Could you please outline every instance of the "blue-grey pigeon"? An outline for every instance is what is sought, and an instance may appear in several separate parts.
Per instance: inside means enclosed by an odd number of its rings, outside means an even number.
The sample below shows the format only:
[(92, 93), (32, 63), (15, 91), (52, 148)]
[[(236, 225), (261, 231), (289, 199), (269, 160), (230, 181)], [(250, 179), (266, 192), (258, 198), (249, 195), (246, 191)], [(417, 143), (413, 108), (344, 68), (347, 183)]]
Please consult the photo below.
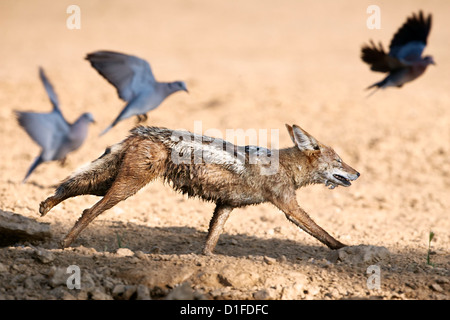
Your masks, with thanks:
[(391, 41), (389, 48), (389, 53), (386, 53), (380, 42), (378, 48), (372, 40), (369, 45), (362, 46), (362, 60), (371, 66), (371, 70), (386, 73), (390, 73), (382, 81), (375, 83), (366, 89), (374, 88), (401, 87), (406, 83), (411, 81), (422, 75), (430, 64), (436, 64), (431, 56), (421, 56), (427, 44), (427, 39), (431, 28), (432, 18), (431, 14), (425, 18), (421, 10), (417, 15), (413, 13), (399, 29)]
[(51, 84), (47, 78), (42, 68), (39, 68), (39, 74), (48, 95), (53, 106), (53, 110), (48, 113), (42, 113), (15, 111), (16, 116), (19, 124), (28, 134), (41, 148), (41, 152), (33, 162), (22, 182), (26, 182), (30, 175), (41, 163), (49, 161), (60, 160), (63, 164), (67, 155), (81, 146), (87, 137), (89, 123), (94, 122), (94, 119), (91, 113), (84, 113), (72, 124), (68, 123), (63, 116), (59, 106), (58, 98)]
[(99, 51), (88, 54), (86, 58), (100, 74), (117, 89), (119, 97), (127, 103), (115, 120), (100, 135), (104, 134), (112, 128), (119, 122), (136, 115), (139, 122), (147, 120), (147, 112), (156, 108), (171, 94), (181, 90), (188, 92), (186, 85), (183, 81), (167, 82), (158, 82), (155, 78), (148, 62), (138, 57), (111, 51)]

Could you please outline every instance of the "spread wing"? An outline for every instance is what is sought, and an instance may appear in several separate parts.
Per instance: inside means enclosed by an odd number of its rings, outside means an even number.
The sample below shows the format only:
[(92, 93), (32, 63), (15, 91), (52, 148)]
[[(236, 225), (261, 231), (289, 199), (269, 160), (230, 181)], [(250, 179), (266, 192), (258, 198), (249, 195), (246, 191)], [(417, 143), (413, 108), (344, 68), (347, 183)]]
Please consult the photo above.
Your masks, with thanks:
[(59, 107), (59, 101), (57, 96), (52, 85), (46, 76), (43, 69), (40, 66), (39, 71), (39, 75), (42, 82), (44, 86), (50, 100), (53, 106), (53, 109), (58, 111), (61, 112), (60, 108)]
[(148, 90), (149, 87), (153, 87), (156, 81), (153, 74), (150, 66), (148, 62), (137, 57), (116, 52), (108, 51), (97, 51), (87, 55), (86, 58), (97, 71), (109, 82), (116, 88), (119, 96), (123, 100), (129, 102), (144, 90)]
[(426, 18), (421, 10), (417, 15), (415, 14), (408, 18), (406, 22), (401, 26), (391, 41), (389, 48), (389, 55), (401, 59), (408, 61), (413, 61), (420, 60), (424, 49), (427, 44), (427, 40), (432, 24), (432, 17), (430, 13)]
[(20, 125), (28, 134), (33, 140), (45, 150), (49, 150), (58, 149), (61, 144), (70, 132), (70, 128), (68, 124), (59, 112), (55, 111), (48, 113), (43, 113), (25, 112), (15, 111), (17, 119)]
[(370, 41), (370, 44), (363, 46), (362, 50), (361, 59), (368, 64), (369, 64), (372, 71), (383, 72), (388, 72), (405, 67), (405, 65), (398, 59), (386, 53), (381, 43), (377, 46), (373, 41)]

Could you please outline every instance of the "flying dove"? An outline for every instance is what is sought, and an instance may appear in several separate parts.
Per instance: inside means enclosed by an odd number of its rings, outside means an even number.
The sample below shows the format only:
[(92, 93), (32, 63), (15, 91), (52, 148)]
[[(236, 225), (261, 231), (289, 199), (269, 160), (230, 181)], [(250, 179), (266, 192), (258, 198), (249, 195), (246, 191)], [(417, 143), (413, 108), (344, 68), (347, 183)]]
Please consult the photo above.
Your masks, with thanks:
[(418, 15), (412, 14), (393, 37), (389, 46), (389, 53), (386, 53), (380, 41), (378, 48), (374, 41), (370, 41), (370, 45), (363, 45), (361, 59), (371, 66), (370, 70), (385, 73), (390, 73), (382, 81), (375, 83), (366, 89), (376, 88), (375, 92), (378, 88), (395, 87), (401, 87), (406, 83), (411, 81), (422, 75), (430, 64), (435, 64), (433, 57), (429, 56), (422, 57), (422, 53), (427, 44), (427, 38), (431, 28), (432, 18), (431, 14), (425, 18), (421, 10)]
[(117, 89), (119, 97), (127, 103), (115, 120), (100, 135), (105, 134), (119, 122), (136, 115), (139, 122), (147, 120), (147, 112), (156, 108), (170, 95), (181, 90), (188, 92), (186, 85), (183, 81), (167, 82), (158, 82), (155, 78), (148, 62), (138, 57), (110, 51), (99, 51), (87, 54), (86, 58), (97, 71), (109, 82)]
[(27, 133), (41, 148), (41, 153), (35, 159), (29, 169), (23, 181), (24, 184), (31, 174), (41, 163), (49, 161), (58, 160), (64, 163), (67, 155), (81, 146), (87, 137), (89, 123), (94, 122), (94, 119), (91, 113), (84, 113), (72, 124), (68, 123), (63, 116), (59, 106), (58, 98), (51, 84), (47, 78), (42, 68), (39, 68), (39, 74), (48, 95), (53, 106), (53, 110), (48, 113), (42, 113), (15, 111), (16, 116), (19, 124)]

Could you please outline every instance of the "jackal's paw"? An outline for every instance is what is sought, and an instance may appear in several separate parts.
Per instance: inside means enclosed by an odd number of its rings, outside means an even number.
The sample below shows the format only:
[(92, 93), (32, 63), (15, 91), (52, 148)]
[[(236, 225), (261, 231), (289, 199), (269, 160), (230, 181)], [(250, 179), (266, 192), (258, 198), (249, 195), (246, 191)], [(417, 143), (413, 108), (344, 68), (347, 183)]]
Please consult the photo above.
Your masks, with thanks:
[(64, 237), (64, 239), (60, 241), (60, 245), (61, 249), (64, 249), (69, 247), (73, 240), (66, 237), (65, 239)]
[(48, 212), (49, 211), (50, 211), (52, 207), (49, 205), (47, 200), (40, 202), (40, 204), (39, 211), (41, 215), (41, 216), (45, 216)]
[(41, 215), (41, 217), (45, 216), (50, 209), (47, 206), (47, 205), (46, 201), (42, 201), (40, 205), (39, 206), (39, 212)]
[(203, 255), (208, 256), (214, 256), (214, 253), (210, 250), (206, 248), (204, 248), (202, 252)]
[(327, 256), (327, 260), (333, 263), (337, 262), (341, 262), (349, 264), (358, 265), (371, 265), (377, 263), (381, 261), (389, 261), (391, 255), (387, 248), (378, 246), (366, 245), (358, 245), (356, 246), (347, 246), (340, 249), (329, 252)]
[(336, 243), (331, 246), (330, 245), (330, 249), (334, 250), (338, 250), (345, 247), (347, 247), (349, 246), (338, 241), (336, 241)]

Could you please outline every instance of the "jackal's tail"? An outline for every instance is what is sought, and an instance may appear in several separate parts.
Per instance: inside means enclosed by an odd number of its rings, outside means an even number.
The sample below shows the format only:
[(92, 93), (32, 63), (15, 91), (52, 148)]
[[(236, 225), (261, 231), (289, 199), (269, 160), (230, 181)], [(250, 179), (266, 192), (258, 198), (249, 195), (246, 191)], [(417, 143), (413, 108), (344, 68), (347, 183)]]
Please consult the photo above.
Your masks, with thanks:
[(104, 196), (111, 186), (118, 173), (122, 158), (122, 144), (120, 143), (107, 148), (101, 156), (86, 166), (81, 168), (61, 182), (56, 191), (56, 194), (68, 194), (83, 195), (87, 194), (100, 196)]

